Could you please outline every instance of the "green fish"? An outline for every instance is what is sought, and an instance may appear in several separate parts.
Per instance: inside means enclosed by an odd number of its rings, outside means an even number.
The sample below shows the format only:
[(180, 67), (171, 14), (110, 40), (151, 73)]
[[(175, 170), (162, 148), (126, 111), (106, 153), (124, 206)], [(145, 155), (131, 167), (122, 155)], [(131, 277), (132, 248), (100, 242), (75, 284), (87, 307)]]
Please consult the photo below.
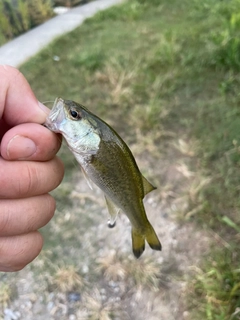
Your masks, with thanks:
[(98, 186), (104, 193), (110, 216), (109, 226), (113, 227), (120, 209), (126, 214), (130, 221), (132, 226), (132, 246), (135, 257), (139, 259), (145, 248), (145, 239), (153, 250), (161, 250), (161, 244), (155, 232), (146, 215), (142, 200), (146, 194), (155, 189), (141, 173), (131, 152), (127, 145), (115, 131), (106, 123), (81, 105), (73, 101), (57, 98), (54, 103), (53, 107), (44, 125), (52, 131), (57, 133), (61, 133), (65, 139), (69, 148), (72, 152), (80, 165), (86, 179), (90, 180)]

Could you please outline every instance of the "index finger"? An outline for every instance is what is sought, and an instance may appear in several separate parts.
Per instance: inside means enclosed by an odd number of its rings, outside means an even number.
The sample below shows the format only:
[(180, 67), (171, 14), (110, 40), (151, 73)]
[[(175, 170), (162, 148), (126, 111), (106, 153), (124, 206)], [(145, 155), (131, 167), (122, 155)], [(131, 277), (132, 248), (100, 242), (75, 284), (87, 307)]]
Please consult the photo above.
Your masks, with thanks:
[(20, 71), (10, 66), (4, 65), (0, 65), (0, 119), (3, 118), (6, 123), (11, 126), (14, 126), (18, 124), (32, 122), (36, 123), (43, 124), (49, 111), (45, 106), (39, 103), (30, 87), (27, 81), (21, 73)]

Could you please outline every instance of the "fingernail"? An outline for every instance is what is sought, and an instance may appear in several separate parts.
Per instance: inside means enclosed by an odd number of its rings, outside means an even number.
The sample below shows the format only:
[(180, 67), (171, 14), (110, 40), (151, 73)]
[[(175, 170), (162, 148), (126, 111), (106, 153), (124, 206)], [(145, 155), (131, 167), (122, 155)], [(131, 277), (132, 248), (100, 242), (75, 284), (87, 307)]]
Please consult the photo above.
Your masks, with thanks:
[(50, 111), (50, 109), (45, 106), (45, 105), (38, 101), (38, 103), (39, 107), (43, 110), (46, 115), (48, 115)]
[(20, 160), (28, 158), (36, 152), (37, 148), (34, 142), (30, 139), (26, 137), (18, 135), (17, 135), (11, 139), (8, 144), (7, 149), (7, 155), (10, 160)]

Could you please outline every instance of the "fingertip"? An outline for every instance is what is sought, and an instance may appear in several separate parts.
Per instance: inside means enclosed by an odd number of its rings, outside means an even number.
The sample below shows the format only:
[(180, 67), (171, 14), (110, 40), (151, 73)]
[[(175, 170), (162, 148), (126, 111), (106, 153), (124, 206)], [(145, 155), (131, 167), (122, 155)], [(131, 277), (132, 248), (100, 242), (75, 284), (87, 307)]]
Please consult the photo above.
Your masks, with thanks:
[(15, 135), (8, 143), (6, 149), (6, 158), (12, 160), (16, 160), (27, 159), (34, 155), (37, 151), (37, 147), (34, 141), (26, 137), (19, 135)]
[(64, 174), (64, 168), (65, 170), (64, 165), (64, 164), (62, 160), (57, 156), (56, 155), (56, 159), (58, 166), (58, 170), (60, 174), (59, 179), (60, 179), (59, 184), (60, 184), (63, 178)]
[(13, 272), (22, 270), (25, 266), (31, 262), (38, 256), (42, 249), (43, 245), (43, 236), (37, 231), (35, 231), (30, 233), (19, 236), (7, 237), (0, 237), (0, 253), (1, 251), (0, 260), (0, 271), (9, 272)]
[[(35, 240), (34, 251), (33, 250), (32, 260), (29, 261), (31, 261), (35, 259), (40, 253), (43, 247), (44, 241), (42, 234), (38, 231), (35, 231), (31, 233)], [(34, 242), (33, 243), (34, 245)]]
[(46, 116), (50, 113), (50, 109), (44, 105), (44, 104), (39, 101), (38, 100), (38, 105), (41, 110), (46, 114)]
[(12, 261), (12, 268), (11, 272), (14, 272), (22, 270), (24, 268), (30, 263), (37, 258), (41, 251), (43, 247), (44, 242), (43, 237), (39, 231), (35, 231), (26, 235), (22, 235), (29, 239), (26, 246), (26, 241), (23, 245), (23, 247), (22, 251), (16, 254), (15, 255)]
[(11, 126), (14, 126), (21, 123), (25, 123), (32, 122), (42, 124), (45, 122), (46, 117), (49, 112), (48, 108), (38, 102), (28, 82), (22, 73), (17, 69), (13, 67), (5, 65), (0, 65), (0, 88), (1, 86), (0, 95), (0, 119), (3, 115), (4, 120)]
[(48, 129), (41, 125), (32, 123), (26, 124), (21, 124), (9, 130), (3, 137), (1, 144), (1, 153), (2, 157), (6, 160), (11, 160), (46, 161), (50, 160), (54, 157), (61, 147), (62, 137), (52, 132)]

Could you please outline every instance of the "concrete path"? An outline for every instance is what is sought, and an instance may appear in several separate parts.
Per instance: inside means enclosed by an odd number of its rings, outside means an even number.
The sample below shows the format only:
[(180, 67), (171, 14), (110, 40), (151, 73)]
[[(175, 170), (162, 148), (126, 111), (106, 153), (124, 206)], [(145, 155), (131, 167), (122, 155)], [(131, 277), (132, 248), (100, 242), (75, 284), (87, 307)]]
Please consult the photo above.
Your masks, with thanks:
[(96, 0), (85, 5), (79, 6), (70, 10), (64, 14), (55, 17), (51, 19), (39, 26), (31, 30), (0, 47), (0, 64), (7, 64), (15, 67), (19, 66), (33, 56), (43, 48), (48, 45), (51, 41), (57, 37), (61, 36), (63, 34), (71, 31), (81, 24), (85, 19), (93, 16), (97, 12), (105, 9), (115, 4), (122, 2), (122, 0)]

